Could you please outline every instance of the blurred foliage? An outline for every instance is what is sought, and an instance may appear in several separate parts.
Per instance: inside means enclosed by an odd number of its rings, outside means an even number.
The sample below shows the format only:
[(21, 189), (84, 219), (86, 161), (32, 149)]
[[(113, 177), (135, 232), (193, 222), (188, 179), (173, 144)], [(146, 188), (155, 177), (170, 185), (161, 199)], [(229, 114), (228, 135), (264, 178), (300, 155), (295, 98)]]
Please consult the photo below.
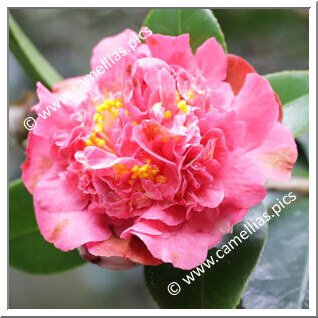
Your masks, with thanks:
[(296, 69), (308, 69), (309, 43), (309, 33), (308, 29), (309, 9), (239, 9), (235, 10), (225, 9), (217, 9), (213, 11), (220, 24), (226, 40), (229, 52), (246, 58), (256, 69), (260, 74), (264, 74), (283, 70)]

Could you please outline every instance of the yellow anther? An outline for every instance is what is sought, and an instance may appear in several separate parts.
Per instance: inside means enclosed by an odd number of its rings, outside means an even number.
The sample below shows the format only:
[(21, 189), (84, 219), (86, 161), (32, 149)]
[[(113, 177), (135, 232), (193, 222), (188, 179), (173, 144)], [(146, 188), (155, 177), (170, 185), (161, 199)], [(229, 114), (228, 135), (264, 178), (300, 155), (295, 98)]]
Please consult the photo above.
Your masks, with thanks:
[(184, 100), (183, 100), (178, 103), (178, 107), (182, 113), (184, 113), (188, 112), (189, 108), (188, 110), (188, 106)]
[(91, 140), (86, 140), (85, 143), (86, 146), (92, 146), (93, 144)]
[(163, 136), (162, 139), (163, 142), (166, 143), (168, 142), (168, 137), (167, 136)]
[(108, 109), (106, 105), (104, 104), (106, 103), (103, 103), (95, 107), (96, 111), (100, 113), (101, 112), (106, 111)]
[(94, 133), (92, 133), (90, 137), (90, 140), (91, 138), (92, 142), (95, 142), (97, 137), (96, 138), (96, 134)]
[(130, 116), (128, 115), (130, 115), (128, 110), (125, 111), (126, 115)]
[(133, 123), (136, 127), (138, 124), (138, 122), (134, 121), (133, 122)]
[(100, 146), (105, 145), (105, 140), (100, 138), (97, 138), (96, 142), (98, 146)]
[(140, 172), (144, 172), (147, 171), (148, 165), (148, 164), (141, 166), (139, 170)]
[(103, 105), (99, 105), (95, 107), (95, 108), (97, 112), (101, 112), (102, 111), (101, 106)]
[(97, 133), (103, 131), (103, 127), (102, 123), (98, 122), (95, 126), (94, 131), (95, 132)]
[(118, 108), (122, 107), (123, 105), (121, 101), (117, 100), (115, 102), (115, 107)]
[(114, 109), (112, 112), (114, 120), (115, 119), (119, 118), (118, 117), (118, 109)]
[(141, 178), (155, 180), (155, 177), (158, 172), (159, 171), (157, 167), (151, 167), (150, 164), (151, 160), (149, 159), (147, 159), (147, 163), (140, 167), (136, 166), (135, 166), (131, 169), (133, 172), (132, 179)]
[(167, 179), (165, 176), (161, 175), (160, 175), (156, 177), (156, 181), (159, 183), (164, 183), (168, 180)]
[(165, 119), (167, 119), (171, 118), (172, 114), (171, 111), (165, 111), (164, 116)]
[(94, 116), (94, 121), (96, 122), (105, 120), (105, 117), (102, 115), (98, 113), (95, 113)]
[(105, 103), (109, 108), (109, 109), (114, 106), (115, 106), (115, 100), (111, 99), (107, 100), (106, 99)]

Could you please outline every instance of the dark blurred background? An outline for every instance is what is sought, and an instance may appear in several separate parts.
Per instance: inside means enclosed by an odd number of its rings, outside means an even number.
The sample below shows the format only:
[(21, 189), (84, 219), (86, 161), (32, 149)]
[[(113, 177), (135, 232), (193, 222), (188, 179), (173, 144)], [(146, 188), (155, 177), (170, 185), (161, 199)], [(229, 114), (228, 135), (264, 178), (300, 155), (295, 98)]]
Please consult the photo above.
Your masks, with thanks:
[[(138, 30), (150, 9), (138, 8), (124, 9), (113, 9), (102, 8), (98, 9), (15, 9), (10, 11), (27, 35), (62, 76), (66, 78), (88, 73), (92, 48), (104, 37), (116, 34), (127, 28)], [(88, 264), (63, 274), (47, 276), (34, 276), (10, 268), (9, 274), (9, 309), (24, 308), (156, 308), (146, 290), (141, 267), (128, 271), (110, 271)], [(309, 40), (308, 25), (309, 11), (300, 9), (215, 9), (213, 11), (221, 26), (227, 43), (229, 53), (240, 55), (252, 64), (260, 74), (293, 69), (297, 70), (308, 69)], [(33, 103), (32, 98), (34, 87), (10, 51), (9, 56), (9, 133), (9, 175), (10, 181), (21, 176), (20, 166), (25, 159), (23, 145), (25, 129), (21, 132), (21, 127), (17, 123), (23, 116), (25, 110), (23, 105)]]

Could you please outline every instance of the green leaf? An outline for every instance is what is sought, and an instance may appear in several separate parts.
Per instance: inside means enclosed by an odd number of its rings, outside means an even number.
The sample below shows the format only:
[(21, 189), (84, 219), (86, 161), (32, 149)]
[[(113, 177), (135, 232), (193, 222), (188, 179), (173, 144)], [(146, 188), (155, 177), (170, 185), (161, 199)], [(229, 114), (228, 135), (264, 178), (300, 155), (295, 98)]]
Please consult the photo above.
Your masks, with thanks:
[(85, 263), (76, 250), (65, 253), (57, 249), (51, 244), (44, 240), (38, 229), (34, 214), (33, 203), (32, 197), (24, 186), (23, 182), (19, 179), (11, 183), (9, 187), (9, 262), (11, 266), (24, 271), (35, 274), (48, 274), (61, 272), (78, 266)]
[(292, 133), (295, 138), (296, 138), (305, 133), (309, 130), (309, 95), (305, 95), (301, 97), (284, 105), (283, 112), (283, 123)]
[[(205, 265), (201, 265), (191, 271), (187, 271), (174, 268), (171, 264), (164, 264), (157, 266), (145, 266), (145, 272), (146, 282), (149, 290), (156, 303), (162, 308), (235, 308), (239, 303), (243, 293), (247, 286), (251, 275), (261, 255), (266, 238), (267, 230), (267, 222), (254, 233), (245, 239), (241, 239), (241, 244), (236, 237), (237, 246), (231, 241), (234, 237), (239, 236), (242, 231), (246, 231), (245, 222), (255, 220), (262, 216), (265, 211), (264, 206), (261, 204), (250, 210), (244, 220), (234, 226), (233, 233), (225, 235), (220, 243), (209, 251), (208, 258), (212, 263), (212, 256), (215, 265), (209, 264), (205, 260)], [(177, 282), (181, 289), (180, 293), (176, 295), (169, 294), (167, 287), (172, 282)], [(220, 259), (216, 256), (217, 249), (226, 250), (225, 244), (233, 247), (230, 252), (227, 250), (228, 254), (223, 253), (224, 257)], [(176, 285), (172, 287), (172, 291), (177, 289)]]
[(13, 15), (9, 14), (9, 45), (10, 49), (26, 72), (34, 83), (38, 81), (42, 82), (47, 88), (51, 89), (53, 85), (63, 79), (57, 72), (49, 63), (37, 49), (34, 45), (24, 33), (12, 16)]
[(268, 239), (260, 262), (257, 268), (253, 279), (243, 297), (243, 308), (274, 308), (278, 309), (293, 308), (308, 308), (308, 213), (309, 209), (308, 200), (300, 197), (283, 209), (279, 217), (272, 218), (269, 225)]
[(265, 76), (269, 81), (271, 85), (274, 90), (279, 96), (282, 103), (284, 105), (305, 95), (309, 94), (309, 72), (304, 70), (305, 71), (285, 71), (274, 73), (268, 74)]
[(295, 138), (296, 138), (309, 130), (309, 75), (308, 71), (285, 71), (281, 72), (269, 74), (265, 76), (269, 81), (273, 89), (279, 96), (283, 106), (283, 123), (293, 134)]
[(190, 33), (190, 44), (193, 52), (210, 37), (215, 37), (217, 41), (221, 44), (226, 53), (227, 49), (223, 33), (217, 20), (211, 10), (205, 9), (152, 9), (144, 21), (144, 25), (149, 27), (153, 33), (158, 33), (166, 35), (177, 36), (186, 33)]
[(297, 141), (299, 144), (302, 151), (303, 151), (308, 163), (309, 163), (309, 134), (307, 131), (307, 133), (300, 136), (297, 140)]
[(38, 227), (35, 218), (33, 206), (33, 200), (32, 195), (28, 192), (20, 178), (9, 185), (9, 240), (15, 239), (24, 235), (38, 231)]

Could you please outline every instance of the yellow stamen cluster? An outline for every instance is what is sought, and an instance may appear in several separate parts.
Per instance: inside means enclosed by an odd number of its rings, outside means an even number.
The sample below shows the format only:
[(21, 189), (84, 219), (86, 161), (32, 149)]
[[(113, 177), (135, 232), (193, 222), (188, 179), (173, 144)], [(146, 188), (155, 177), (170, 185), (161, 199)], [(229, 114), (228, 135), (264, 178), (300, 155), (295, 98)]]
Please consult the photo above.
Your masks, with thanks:
[(168, 180), (167, 179), (166, 177), (162, 175), (158, 175), (159, 171), (158, 167), (151, 165), (151, 160), (147, 158), (147, 163), (141, 166), (135, 166), (130, 169), (125, 165), (123, 164), (118, 164), (114, 165), (114, 170), (118, 177), (120, 177), (125, 174), (132, 172), (131, 179), (129, 180), (129, 184), (132, 184), (134, 180), (138, 178), (142, 179), (142, 178), (151, 180), (158, 183), (164, 183)]
[[(177, 105), (179, 109), (182, 113), (186, 113), (190, 110), (190, 106), (186, 104), (186, 101), (181, 99), (181, 97), (180, 93), (176, 90), (176, 99)], [(171, 111), (170, 110), (166, 110), (164, 113), (164, 119), (170, 119), (172, 116), (173, 115)], [(195, 96), (193, 92), (191, 91), (190, 90), (187, 94), (190, 100), (194, 99)], [(161, 101), (153, 105), (154, 108), (158, 107), (162, 107)]]
[(101, 113), (106, 111), (112, 113), (114, 119), (116, 119), (118, 116), (118, 109), (122, 107), (123, 106), (121, 97), (120, 98), (116, 100), (114, 99), (109, 99), (105, 101), (101, 104), (97, 106), (96, 105), (96, 109), (97, 113)]
[(88, 146), (92, 146), (94, 145), (101, 146), (105, 145), (105, 140), (101, 138), (98, 138), (96, 135), (96, 133), (92, 133), (90, 137), (90, 139), (86, 140), (85, 145)]
[(167, 110), (169, 111), (165, 111), (164, 114), (164, 118), (167, 119), (171, 118), (172, 116), (172, 115), (171, 111)]
[(182, 113), (187, 113), (190, 109), (191, 108), (187, 105), (185, 100), (180, 101), (177, 105), (177, 106)]
[(165, 183), (167, 179), (165, 176), (161, 175), (157, 175), (159, 171), (159, 169), (155, 166), (151, 165), (151, 160), (149, 159), (147, 159), (147, 163), (140, 167), (137, 166), (137, 165), (132, 168), (131, 170), (133, 173), (131, 178), (134, 179), (138, 178), (142, 178), (149, 179), (155, 181), (159, 183)]
[(102, 135), (104, 128), (103, 122), (105, 121), (105, 112), (111, 112), (115, 120), (118, 116), (118, 108), (121, 108), (123, 104), (121, 98), (120, 98), (116, 100), (114, 99), (110, 99), (106, 100), (101, 104), (97, 106), (96, 107), (96, 113), (95, 113), (93, 118), (95, 122), (94, 132), (93, 132), (88, 140), (86, 140), (85, 145), (88, 146), (100, 146), (98, 147), (104, 146), (106, 142), (103, 138), (98, 137), (97, 134), (101, 133)]

